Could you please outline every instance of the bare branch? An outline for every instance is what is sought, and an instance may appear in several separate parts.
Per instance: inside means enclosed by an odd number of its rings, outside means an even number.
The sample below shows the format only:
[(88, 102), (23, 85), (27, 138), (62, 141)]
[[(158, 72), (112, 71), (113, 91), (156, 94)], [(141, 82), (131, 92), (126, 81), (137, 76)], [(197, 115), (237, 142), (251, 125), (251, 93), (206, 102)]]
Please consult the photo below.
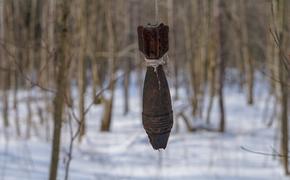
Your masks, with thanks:
[(270, 153), (257, 151), (251, 150), (242, 146), (240, 148), (245, 151), (248, 152), (252, 153), (266, 156), (281, 157), (288, 157), (279, 153)]

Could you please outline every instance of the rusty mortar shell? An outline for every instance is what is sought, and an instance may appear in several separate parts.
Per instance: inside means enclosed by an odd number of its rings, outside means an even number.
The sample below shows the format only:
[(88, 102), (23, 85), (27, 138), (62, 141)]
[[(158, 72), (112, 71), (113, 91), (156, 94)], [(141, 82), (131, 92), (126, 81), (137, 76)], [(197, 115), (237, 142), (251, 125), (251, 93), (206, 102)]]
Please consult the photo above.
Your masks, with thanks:
[[(173, 115), (170, 92), (167, 80), (162, 65), (158, 65), (158, 66), (155, 70), (154, 67), (148, 66), (145, 77), (143, 91), (143, 107), (142, 120), (143, 126), (149, 138), (151, 144), (154, 149), (166, 148), (169, 137), (173, 123)], [(144, 55), (146, 59), (153, 60), (160, 60), (167, 52), (169, 48), (169, 44), (168, 37), (169, 27), (163, 24), (158, 24), (160, 25), (154, 26), (149, 25), (145, 27), (141, 26), (138, 27), (138, 37), (139, 49)]]

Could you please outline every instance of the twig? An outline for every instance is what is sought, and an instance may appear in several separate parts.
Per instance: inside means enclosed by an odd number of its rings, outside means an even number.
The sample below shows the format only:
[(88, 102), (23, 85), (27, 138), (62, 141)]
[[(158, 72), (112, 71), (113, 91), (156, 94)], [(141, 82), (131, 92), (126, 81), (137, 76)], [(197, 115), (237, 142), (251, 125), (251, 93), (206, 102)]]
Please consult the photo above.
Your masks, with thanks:
[(285, 53), (280, 45), (278, 38), (278, 37), (277, 33), (274, 33), (271, 29), (270, 27), (270, 32), (273, 38), (276, 45), (280, 51), (280, 56), (281, 54), (283, 58), (281, 59), (283, 64), (284, 64), (284, 65), (286, 69), (288, 73), (289, 71), (289, 65), (290, 67), (289, 62), (289, 60), (285, 54)]
[[(73, 103), (69, 105), (68, 106), (70, 110), (71, 114), (69, 114), (69, 120), (70, 136), (71, 136), (70, 140), (69, 149), (67, 153), (68, 160), (67, 160), (65, 168), (65, 180), (68, 180), (69, 175), (69, 171), (70, 165), (72, 158), (73, 148), (74, 142), (78, 136), (80, 132), (81, 125), (81, 121), (80, 120), (77, 116), (74, 110), (74, 106)], [(96, 98), (97, 98), (113, 84), (117, 82), (116, 81), (125, 76), (126, 73), (123, 73), (123, 74), (117, 77), (112, 81), (105, 87), (102, 89), (95, 95), (93, 100), (85, 110), (84, 113), (85, 116), (87, 114), (94, 103)], [(76, 132), (74, 134), (73, 132), (73, 128), (72, 124), (71, 117), (78, 123), (78, 127)], [(67, 99), (67, 96), (65, 96), (65, 99)], [(68, 103), (68, 101), (65, 102)]]
[(263, 74), (261, 75), (265, 75), (264, 76), (269, 78), (269, 79), (279, 83), (281, 83), (285, 86), (286, 86), (290, 87), (290, 84), (282, 81), (280, 80), (276, 77), (270, 75), (266, 72), (265, 71), (258, 68), (256, 69), (261, 73)]
[(16, 67), (24, 79), (26, 81), (30, 83), (31, 87), (31, 88), (36, 87), (40, 88), (42, 90), (53, 93), (56, 93), (56, 91), (48, 88), (46, 88), (39, 84), (39, 82), (33, 82), (33, 80), (26, 74), (24, 72), (21, 66), (17, 61), (17, 59), (14, 54), (13, 54), (2, 44), (3, 49), (4, 49), (8, 56), (9, 56), (14, 60), (13, 62), (16, 66)]
[(127, 74), (125, 73), (121, 74), (121, 75), (117, 77), (112, 81), (104, 88), (99, 91), (95, 96), (93, 100), (85, 110), (84, 113), (86, 115), (94, 103), (97, 98), (105, 91), (110, 88), (110, 86), (116, 82), (118, 80), (122, 78)]
[(279, 157), (285, 157), (290, 158), (288, 156), (280, 154), (281, 153), (270, 153), (257, 151), (251, 150), (242, 146), (240, 148), (245, 151), (248, 152), (252, 153), (266, 156)]
[(70, 116), (69, 114), (69, 122), (70, 134), (71, 138), (70, 139), (69, 150), (67, 154), (68, 159), (66, 163), (65, 170), (65, 178), (63, 179), (68, 180), (69, 175), (69, 171), (70, 165), (72, 158), (73, 148), (75, 139), (77, 138), (80, 132), (80, 127), (82, 126), (78, 126), (77, 132), (73, 133), (73, 128), (71, 118), (72, 117), (77, 119), (75, 119), (78, 123), (79, 121), (79, 119), (74, 116)]

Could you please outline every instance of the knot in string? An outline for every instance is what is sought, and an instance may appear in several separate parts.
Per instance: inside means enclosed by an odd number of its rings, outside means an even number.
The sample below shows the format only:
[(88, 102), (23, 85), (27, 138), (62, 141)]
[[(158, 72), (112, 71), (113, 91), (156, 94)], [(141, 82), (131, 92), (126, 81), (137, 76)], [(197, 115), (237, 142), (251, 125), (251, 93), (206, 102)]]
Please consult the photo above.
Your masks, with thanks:
[(165, 59), (164, 61), (164, 56), (158, 59), (148, 59), (145, 57), (146, 66), (148, 67), (152, 67), (154, 68), (154, 72), (157, 72), (157, 69), (159, 65), (165, 65), (166, 63)]
[(161, 65), (166, 65), (166, 60), (165, 62), (164, 56), (167, 60), (168, 58), (168, 54), (166, 53), (165, 55), (158, 59), (147, 59), (146, 57), (144, 58), (146, 63), (146, 67), (153, 67), (153, 68), (158, 80), (158, 87), (160, 88), (158, 88), (160, 91), (161, 85), (159, 77), (157, 70), (157, 69), (160, 65), (163, 66)]

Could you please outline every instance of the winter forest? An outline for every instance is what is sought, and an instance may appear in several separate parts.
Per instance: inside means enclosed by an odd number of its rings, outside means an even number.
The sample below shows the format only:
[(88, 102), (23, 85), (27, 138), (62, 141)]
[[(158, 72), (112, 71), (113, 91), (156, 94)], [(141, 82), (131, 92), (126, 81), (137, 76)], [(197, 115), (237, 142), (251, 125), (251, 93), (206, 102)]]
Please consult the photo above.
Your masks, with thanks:
[(289, 91), (290, 81), (290, 0), (284, 0), (25, 0), (0, 0), (0, 180), (157, 180), (280, 180), (288, 179), (290, 174), (289, 159), (289, 126), (288, 121), (290, 101)]

